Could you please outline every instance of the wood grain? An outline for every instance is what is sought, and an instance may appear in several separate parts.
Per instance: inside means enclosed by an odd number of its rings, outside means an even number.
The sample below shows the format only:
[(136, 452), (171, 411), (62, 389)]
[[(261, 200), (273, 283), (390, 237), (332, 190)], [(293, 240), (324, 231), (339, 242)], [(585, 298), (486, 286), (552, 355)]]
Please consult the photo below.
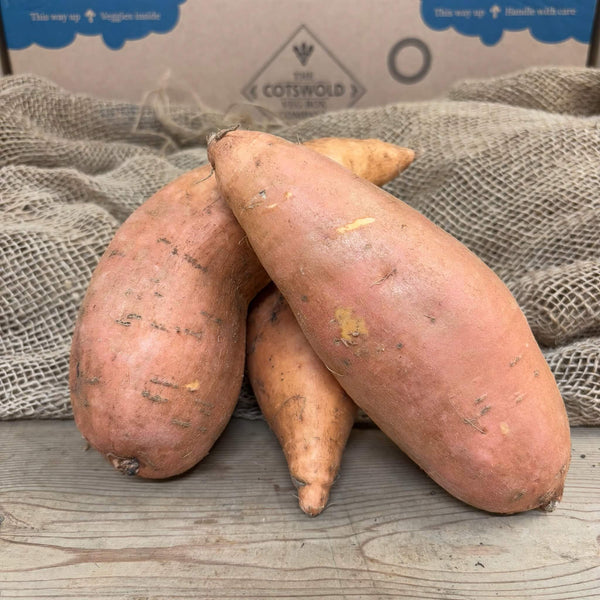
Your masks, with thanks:
[(379, 430), (355, 428), (350, 438), (339, 479), (334, 486), (329, 508), (313, 520), (300, 512), (278, 442), (263, 422), (234, 419), (209, 456), (189, 473), (169, 481), (149, 481), (118, 475), (94, 450), (87, 450), (72, 421), (0, 422), (0, 600), (54, 598), (152, 600), (185, 598), (204, 599), (318, 598), (323, 600), (408, 598), (413, 599), (541, 600), (600, 599), (600, 428), (573, 429), (573, 461), (562, 503), (553, 514), (533, 512), (511, 516), (495, 516), (470, 508), (446, 494), (400, 452)]

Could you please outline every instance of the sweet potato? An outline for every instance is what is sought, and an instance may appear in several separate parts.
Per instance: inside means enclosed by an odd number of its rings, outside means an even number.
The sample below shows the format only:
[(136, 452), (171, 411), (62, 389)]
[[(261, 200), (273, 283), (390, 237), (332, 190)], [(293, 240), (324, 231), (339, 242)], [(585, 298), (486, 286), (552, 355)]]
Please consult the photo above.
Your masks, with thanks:
[(312, 350), (285, 300), (275, 286), (270, 285), (251, 303), (248, 320), (247, 357), (246, 363), (249, 379), (262, 413), (281, 444), (292, 480), (297, 489), (300, 508), (311, 517), (321, 513), (328, 501), (331, 487), (338, 474), (344, 449), (355, 420), (358, 408)]
[(550, 509), (561, 497), (570, 459), (570, 433), (565, 407), (553, 376), (516, 301), (501, 280), (464, 245), (403, 202), (312, 151), (268, 134), (236, 130), (214, 138), (207, 148), (221, 192), (232, 209), (264, 267), (287, 300), (312, 347), (349, 395), (399, 447), (450, 493), (469, 504), (493, 513), (514, 513), (538, 507)]
[(328, 157), (343, 166), (356, 175), (365, 179), (381, 187), (396, 177), (413, 161), (415, 154), (413, 150), (386, 143), (378, 139), (361, 139), (343, 138), (341, 143), (340, 138), (330, 137), (305, 141), (304, 145), (323, 155)]
[(77, 426), (89, 443), (107, 457), (117, 470), (150, 478), (165, 478), (185, 471), (205, 456), (229, 421), (239, 393), (244, 369), (245, 327), (248, 303), (269, 280), (245, 241), (244, 235), (216, 190), (209, 164), (179, 177), (135, 210), (118, 230), (95, 269), (78, 317), (72, 343), (70, 379), (72, 406)]
[[(186, 471), (206, 455), (230, 419), (243, 381), (247, 310), (249, 302), (269, 281), (234, 217), (218, 193), (210, 165), (205, 165), (176, 179), (135, 210), (116, 233), (94, 271), (76, 323), (71, 348), (70, 371), (71, 401), (76, 425), (89, 444), (107, 457), (118, 471), (150, 478), (166, 478)], [(336, 152), (343, 140), (330, 140), (323, 145), (323, 151)], [(402, 148), (397, 151), (401, 165), (412, 158)], [(380, 151), (390, 154), (394, 146), (382, 143)], [(399, 167), (387, 165), (390, 179)], [(377, 155), (369, 151), (373, 165), (378, 165)], [(350, 152), (357, 152), (354, 144), (349, 145)]]

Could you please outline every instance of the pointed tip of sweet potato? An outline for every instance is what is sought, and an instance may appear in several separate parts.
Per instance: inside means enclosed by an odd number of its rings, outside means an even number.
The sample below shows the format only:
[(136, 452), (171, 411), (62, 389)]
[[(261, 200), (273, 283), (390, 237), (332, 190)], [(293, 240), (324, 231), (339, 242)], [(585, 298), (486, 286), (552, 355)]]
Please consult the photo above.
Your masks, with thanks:
[(298, 495), (299, 505), (302, 511), (309, 516), (314, 517), (320, 514), (326, 507), (329, 499), (330, 489), (330, 485), (318, 483), (308, 483), (298, 487)]

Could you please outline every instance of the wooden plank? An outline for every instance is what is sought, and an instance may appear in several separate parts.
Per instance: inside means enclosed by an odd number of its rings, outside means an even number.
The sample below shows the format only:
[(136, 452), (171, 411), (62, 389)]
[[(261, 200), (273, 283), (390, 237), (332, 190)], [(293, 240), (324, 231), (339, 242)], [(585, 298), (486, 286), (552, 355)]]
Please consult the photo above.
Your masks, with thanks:
[(354, 429), (328, 510), (312, 520), (300, 512), (278, 443), (263, 422), (234, 419), (211, 454), (187, 475), (166, 481), (147, 481), (118, 475), (94, 450), (87, 451), (72, 421), (29, 421), (0, 423), (0, 599), (154, 599), (320, 598), (324, 600), (368, 598), (536, 600), (600, 599), (600, 429), (578, 428), (573, 430), (573, 460), (563, 501), (554, 513), (533, 512), (511, 516), (490, 515), (466, 506), (441, 490), (376, 429)]

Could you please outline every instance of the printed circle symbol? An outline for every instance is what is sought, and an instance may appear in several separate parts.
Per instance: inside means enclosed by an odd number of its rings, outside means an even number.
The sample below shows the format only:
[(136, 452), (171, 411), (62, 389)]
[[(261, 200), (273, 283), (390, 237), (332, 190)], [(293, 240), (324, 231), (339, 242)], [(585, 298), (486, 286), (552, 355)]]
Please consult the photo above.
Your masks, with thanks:
[[(388, 69), (393, 78), (402, 83), (407, 84), (411, 84), (416, 83), (424, 78), (430, 69), (432, 60), (431, 53), (427, 45), (421, 40), (417, 38), (406, 38), (397, 42), (390, 50), (388, 57)], [(410, 74), (406, 74), (400, 71), (398, 67), (398, 57), (401, 52), (408, 48), (413, 48), (418, 50), (421, 55), (421, 64), (419, 69), (414, 73)]]

